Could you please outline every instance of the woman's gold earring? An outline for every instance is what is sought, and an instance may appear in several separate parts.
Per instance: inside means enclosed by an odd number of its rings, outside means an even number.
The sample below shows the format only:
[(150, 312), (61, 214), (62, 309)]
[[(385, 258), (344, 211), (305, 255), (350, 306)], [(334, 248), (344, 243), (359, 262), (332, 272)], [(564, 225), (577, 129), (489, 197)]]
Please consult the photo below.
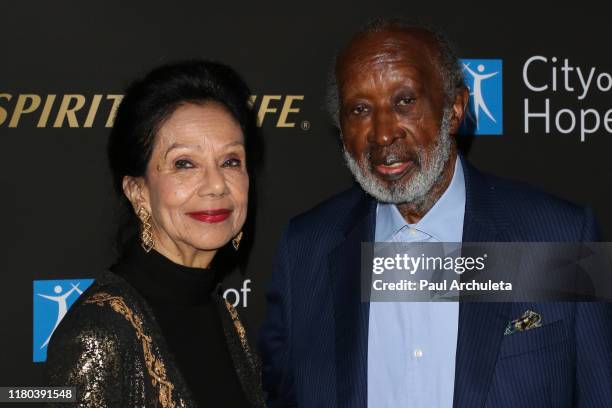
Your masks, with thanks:
[(142, 223), (141, 228), (141, 232), (140, 237), (142, 242), (141, 243), (142, 248), (148, 253), (154, 247), (155, 243), (153, 237), (152, 225), (149, 221), (151, 217), (149, 213), (145, 208), (141, 206), (138, 210), (138, 216)]
[(232, 240), (232, 244), (236, 252), (239, 248), (239, 246), (243, 236), (243, 232), (241, 230)]

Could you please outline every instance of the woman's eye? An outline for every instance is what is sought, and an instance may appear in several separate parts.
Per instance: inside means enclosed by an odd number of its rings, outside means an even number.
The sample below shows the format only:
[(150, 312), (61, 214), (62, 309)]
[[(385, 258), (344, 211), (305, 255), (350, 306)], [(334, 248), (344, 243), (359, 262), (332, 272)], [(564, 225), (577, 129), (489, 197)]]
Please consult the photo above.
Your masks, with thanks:
[(229, 159), (223, 162), (222, 166), (225, 167), (240, 167), (242, 162), (241, 161), (241, 160), (234, 158), (230, 159)]
[(412, 104), (415, 100), (414, 98), (408, 97), (403, 97), (399, 99), (397, 104), (400, 106), (406, 106)]
[(175, 162), (175, 167), (179, 169), (186, 168), (192, 168), (193, 166), (193, 164), (188, 160), (184, 159), (180, 159), (176, 161)]

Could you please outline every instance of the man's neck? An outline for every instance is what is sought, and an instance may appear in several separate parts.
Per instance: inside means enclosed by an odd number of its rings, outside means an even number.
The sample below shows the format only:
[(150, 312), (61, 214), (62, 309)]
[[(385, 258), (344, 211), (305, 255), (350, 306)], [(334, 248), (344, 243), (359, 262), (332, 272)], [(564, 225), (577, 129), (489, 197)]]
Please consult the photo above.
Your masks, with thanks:
[(458, 156), (455, 148), (454, 148), (437, 182), (432, 187), (423, 199), (417, 202), (397, 204), (398, 210), (408, 224), (415, 224), (421, 220), (430, 209), (431, 209), (444, 193), (450, 184), (458, 161)]

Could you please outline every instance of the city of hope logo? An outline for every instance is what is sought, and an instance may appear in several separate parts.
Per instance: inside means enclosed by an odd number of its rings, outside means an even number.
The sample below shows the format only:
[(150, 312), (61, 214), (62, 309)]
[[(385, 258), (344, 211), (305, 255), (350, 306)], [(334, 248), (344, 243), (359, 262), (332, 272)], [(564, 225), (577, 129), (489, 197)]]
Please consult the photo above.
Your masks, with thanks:
[(33, 283), (33, 362), (44, 362), (46, 358), (47, 347), (53, 333), (69, 309), (76, 300), (94, 281), (94, 279), (69, 279), (65, 280), (35, 280)]
[(459, 132), (461, 134), (486, 135), (503, 135), (503, 96), (502, 59), (460, 59), (466, 85), (468, 86), (470, 95), (466, 115)]

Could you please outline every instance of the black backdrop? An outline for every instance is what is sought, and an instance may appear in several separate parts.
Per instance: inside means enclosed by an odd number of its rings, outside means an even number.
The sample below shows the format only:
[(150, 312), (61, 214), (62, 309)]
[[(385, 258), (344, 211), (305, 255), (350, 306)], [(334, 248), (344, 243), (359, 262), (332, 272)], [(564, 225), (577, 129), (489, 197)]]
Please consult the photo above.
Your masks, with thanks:
[[(197, 57), (221, 61), (235, 67), (252, 87), (258, 107), (265, 94), (275, 111), (265, 114), (262, 129), (267, 149), (258, 202), (257, 235), (246, 278), (251, 279), (247, 310), (241, 310), (252, 329), (258, 328), (264, 314), (264, 290), (270, 274), (271, 259), (281, 229), (288, 219), (352, 184), (351, 177), (343, 165), (336, 136), (323, 108), (327, 71), (335, 50), (367, 19), (376, 16), (401, 16), (417, 18), (441, 27), (457, 46), (461, 58), (503, 58), (504, 135), (474, 137), (468, 157), (481, 170), (527, 182), (574, 202), (594, 207), (605, 232), (612, 233), (612, 203), (610, 154), (612, 122), (604, 123), (606, 113), (611, 107), (606, 75), (600, 78), (602, 90), (592, 88), (584, 99), (578, 99), (579, 81), (570, 71), (574, 92), (564, 89), (560, 68), (563, 59), (587, 73), (594, 67), (593, 87), (599, 73), (612, 73), (612, 59), (608, 43), (609, 13), (604, 2), (584, 1), (572, 8), (554, 2), (418, 2), (380, 1), (361, 4), (356, 2), (296, 3), (280, 8), (260, 1), (247, 7), (239, 2), (85, 2), (3, 2), (1, 9), (0, 112), (1, 159), (0, 164), (2, 271), (0, 279), (0, 385), (35, 385), (41, 381), (42, 364), (32, 362), (32, 280), (88, 278), (113, 261), (114, 204), (105, 157), (105, 144), (110, 129), (106, 126), (115, 98), (129, 81), (161, 63)], [(555, 125), (554, 116), (562, 107), (571, 110), (579, 121), (581, 109), (595, 109), (601, 117), (600, 130), (581, 140), (579, 129), (564, 135)], [(529, 79), (539, 85), (552, 82), (552, 66), (557, 66), (557, 91), (532, 92), (523, 81), (523, 65), (532, 56), (545, 56), (550, 62), (534, 64)], [(543, 119), (533, 119), (525, 132), (524, 99), (539, 113), (548, 98), (552, 115), (550, 132), (546, 133)], [(69, 108), (84, 103), (75, 116), (57, 117), (63, 100)], [(278, 126), (283, 105), (300, 111), (287, 113), (287, 127)], [(241, 276), (232, 275), (227, 286), (241, 288)], [(570, 113), (564, 112), (560, 123), (563, 128), (570, 126)], [(19, 110), (27, 110), (40, 98), (40, 105), (32, 112), (19, 115)], [(52, 103), (45, 122), (45, 103)]]

